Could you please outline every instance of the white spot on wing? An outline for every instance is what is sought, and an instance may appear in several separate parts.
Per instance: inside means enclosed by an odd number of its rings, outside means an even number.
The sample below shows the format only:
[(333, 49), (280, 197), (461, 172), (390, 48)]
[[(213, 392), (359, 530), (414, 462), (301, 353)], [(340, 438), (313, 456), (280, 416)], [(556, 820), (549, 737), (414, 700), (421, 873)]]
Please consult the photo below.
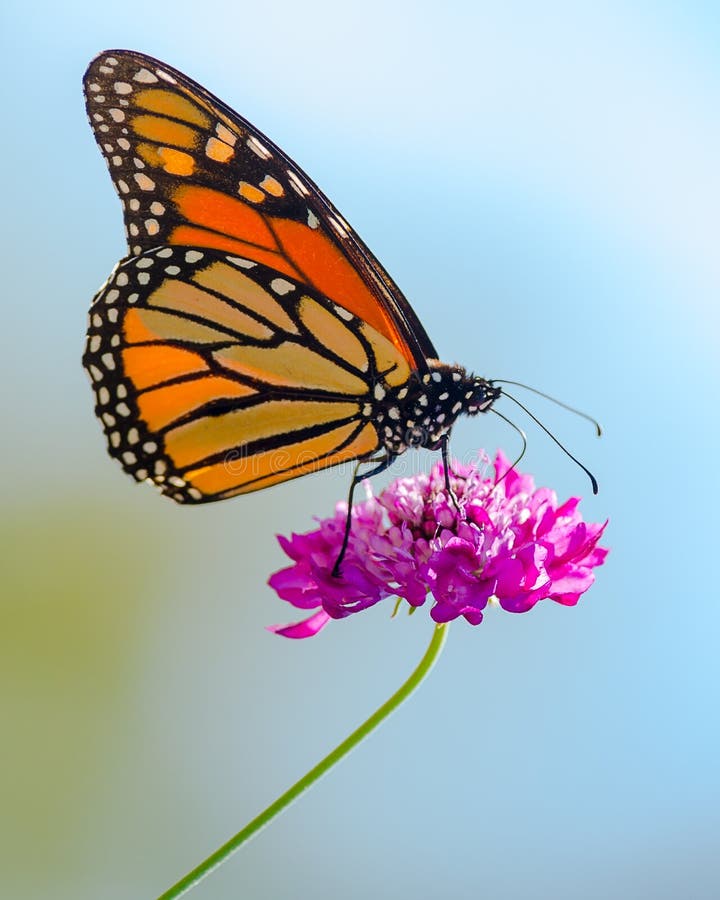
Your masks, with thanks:
[(354, 317), (352, 313), (346, 309), (338, 305), (334, 305), (334, 309), (338, 316), (346, 321), (352, 321)]
[(309, 196), (310, 192), (303, 184), (295, 173), (291, 170), (287, 170), (288, 179), (292, 187), (298, 194), (304, 197)]
[(216, 123), (216, 134), (221, 140), (231, 146), (235, 146), (237, 138), (235, 134), (229, 130), (226, 126), (221, 123)]
[(282, 296), (295, 289), (296, 286), (283, 278), (274, 278), (271, 283), (271, 287), (274, 292)]
[(143, 173), (137, 172), (132, 176), (140, 189), (146, 191), (150, 191), (154, 190), (156, 186), (153, 180)]
[(141, 68), (133, 77), (133, 80), (143, 83), (148, 84), (155, 83), (159, 80), (152, 72), (145, 68)]
[(231, 263), (241, 268), (253, 268), (258, 264), (255, 262), (247, 259), (230, 256), (226, 256), (226, 260)]
[(272, 157), (271, 153), (255, 136), (250, 136), (246, 142), (247, 146), (257, 155), (262, 159), (266, 160)]
[(331, 215), (327, 217), (327, 219), (330, 225), (337, 234), (341, 237), (345, 238), (348, 236), (348, 232), (346, 228), (336, 216)]

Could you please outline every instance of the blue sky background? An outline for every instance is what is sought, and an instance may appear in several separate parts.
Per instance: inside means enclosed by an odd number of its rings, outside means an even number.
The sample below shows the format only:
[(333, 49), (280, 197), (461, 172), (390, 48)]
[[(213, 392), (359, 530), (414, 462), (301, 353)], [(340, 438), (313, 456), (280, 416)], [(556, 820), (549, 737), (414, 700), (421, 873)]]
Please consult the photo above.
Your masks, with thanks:
[[(2, 469), (0, 680), (4, 764), (0, 773), (0, 894), (25, 900), (154, 897), (266, 806), (382, 702), (410, 672), (431, 635), (426, 614), (389, 620), (389, 606), (337, 623), (312, 642), (290, 643), (263, 631), (263, 625), (294, 618), (264, 583), (284, 563), (273, 534), (306, 529), (346, 491), (347, 471), (328, 472), (218, 506), (185, 510), (132, 483), (106, 456), (80, 360), (89, 300), (124, 251), (119, 205), (85, 119), (80, 80), (88, 61), (103, 48), (125, 47), (149, 52), (199, 80), (271, 136), (321, 185), (402, 286), (447, 362), (459, 361), (483, 375), (525, 381), (595, 413), (607, 428), (602, 441), (581, 421), (535, 398), (529, 405), (598, 476), (602, 492), (593, 499), (583, 475), (509, 404), (503, 410), (530, 432), (525, 467), (562, 496), (582, 494), (587, 519), (611, 518), (608, 562), (577, 609), (544, 604), (527, 615), (490, 614), (479, 628), (455, 624), (442, 660), (418, 695), (348, 760), (192, 895), (198, 898), (420, 898), (712, 898), (720, 894), (718, 732), (717, 456), (720, 100), (719, 14), (712, 3), (322, 3), (207, 3), (6, 3), (0, 15), (4, 123), (0, 171), (3, 198)], [(518, 440), (498, 419), (460, 422), (452, 446), (459, 457), (503, 445), (511, 456)], [(403, 470), (431, 464), (419, 454)]]

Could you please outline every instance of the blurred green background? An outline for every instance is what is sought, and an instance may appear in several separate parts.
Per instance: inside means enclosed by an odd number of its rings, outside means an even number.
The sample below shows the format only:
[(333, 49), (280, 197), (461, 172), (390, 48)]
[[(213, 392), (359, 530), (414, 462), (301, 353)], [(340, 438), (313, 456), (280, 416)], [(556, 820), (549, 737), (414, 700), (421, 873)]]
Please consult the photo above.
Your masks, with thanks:
[[(608, 432), (598, 443), (589, 426), (536, 398), (529, 405), (600, 478), (601, 494), (583, 501), (587, 519), (611, 517), (609, 561), (576, 610), (545, 603), (524, 617), (492, 612), (479, 628), (455, 624), (442, 660), (418, 695), (348, 760), (192, 895), (198, 899), (368, 898), (713, 898), (719, 896), (718, 635), (716, 496), (718, 364), (720, 15), (716, 3), (325, 3), (88, 3), (7, 2), (1, 11), (3, 257), (0, 674), (0, 896), (20, 900), (123, 900), (155, 897), (274, 799), (382, 702), (419, 660), (432, 628), (426, 613), (389, 620), (389, 604), (331, 626), (314, 641), (292, 642), (270, 635), (263, 625), (297, 618), (264, 584), (284, 562), (273, 534), (306, 529), (345, 495), (349, 473), (335, 470), (213, 507), (184, 509), (133, 483), (107, 457), (80, 359), (89, 300), (124, 251), (120, 208), (85, 119), (80, 80), (90, 58), (104, 48), (125, 47), (149, 52), (191, 75), (268, 133), (322, 186), (403, 287), (447, 362), (460, 361), (484, 376), (522, 380), (596, 413)], [(582, 473), (508, 403), (500, 408), (530, 432), (525, 468), (564, 496), (590, 493)], [(514, 432), (492, 418), (460, 422), (452, 449), (465, 459), (481, 446), (518, 451)], [(428, 455), (415, 455), (391, 474), (430, 465)]]

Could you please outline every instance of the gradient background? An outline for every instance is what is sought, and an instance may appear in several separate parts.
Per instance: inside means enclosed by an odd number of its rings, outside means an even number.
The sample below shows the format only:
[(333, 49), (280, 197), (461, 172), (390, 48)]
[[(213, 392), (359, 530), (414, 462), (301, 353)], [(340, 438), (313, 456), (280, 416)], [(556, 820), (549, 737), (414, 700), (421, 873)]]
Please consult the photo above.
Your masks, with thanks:
[[(720, 895), (718, 733), (717, 449), (720, 160), (720, 25), (716, 3), (528, 3), (324, 2), (11, 3), (1, 13), (3, 255), (0, 684), (0, 896), (21, 900), (154, 898), (269, 803), (381, 703), (417, 663), (431, 632), (427, 614), (389, 620), (389, 604), (330, 627), (316, 640), (291, 643), (265, 632), (264, 624), (296, 618), (264, 583), (284, 563), (273, 534), (305, 529), (345, 494), (348, 472), (329, 472), (214, 507), (183, 509), (132, 483), (107, 456), (80, 361), (88, 301), (124, 251), (119, 205), (85, 119), (80, 80), (88, 60), (103, 48), (126, 47), (150, 52), (200, 81), (268, 133), (322, 186), (402, 286), (446, 360), (543, 388), (598, 415), (607, 431), (598, 442), (587, 424), (533, 397), (528, 403), (601, 480), (601, 495), (592, 499), (585, 477), (508, 402), (500, 408), (530, 432), (525, 468), (564, 497), (581, 492), (587, 519), (612, 518), (606, 541), (614, 551), (576, 610), (545, 603), (524, 617), (492, 612), (478, 629), (456, 623), (443, 658), (420, 693), (357, 752), (192, 895), (198, 900), (323, 898), (711, 898)], [(480, 446), (517, 451), (517, 436), (492, 417), (458, 423), (453, 451), (465, 457)], [(393, 474), (430, 464), (416, 454)]]

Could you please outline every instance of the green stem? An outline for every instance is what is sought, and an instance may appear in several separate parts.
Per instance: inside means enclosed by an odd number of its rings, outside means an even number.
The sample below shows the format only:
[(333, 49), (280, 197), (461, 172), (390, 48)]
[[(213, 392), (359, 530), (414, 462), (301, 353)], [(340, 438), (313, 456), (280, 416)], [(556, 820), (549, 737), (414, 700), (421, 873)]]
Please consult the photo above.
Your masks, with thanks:
[(446, 639), (447, 626), (443, 624), (435, 627), (431, 641), (420, 663), (405, 683), (369, 718), (336, 748), (266, 809), (198, 866), (160, 896), (157, 900), (174, 900), (184, 895), (254, 836), (276, 816), (293, 802), (365, 738), (406, 699), (414, 692), (430, 671), (441, 651)]

